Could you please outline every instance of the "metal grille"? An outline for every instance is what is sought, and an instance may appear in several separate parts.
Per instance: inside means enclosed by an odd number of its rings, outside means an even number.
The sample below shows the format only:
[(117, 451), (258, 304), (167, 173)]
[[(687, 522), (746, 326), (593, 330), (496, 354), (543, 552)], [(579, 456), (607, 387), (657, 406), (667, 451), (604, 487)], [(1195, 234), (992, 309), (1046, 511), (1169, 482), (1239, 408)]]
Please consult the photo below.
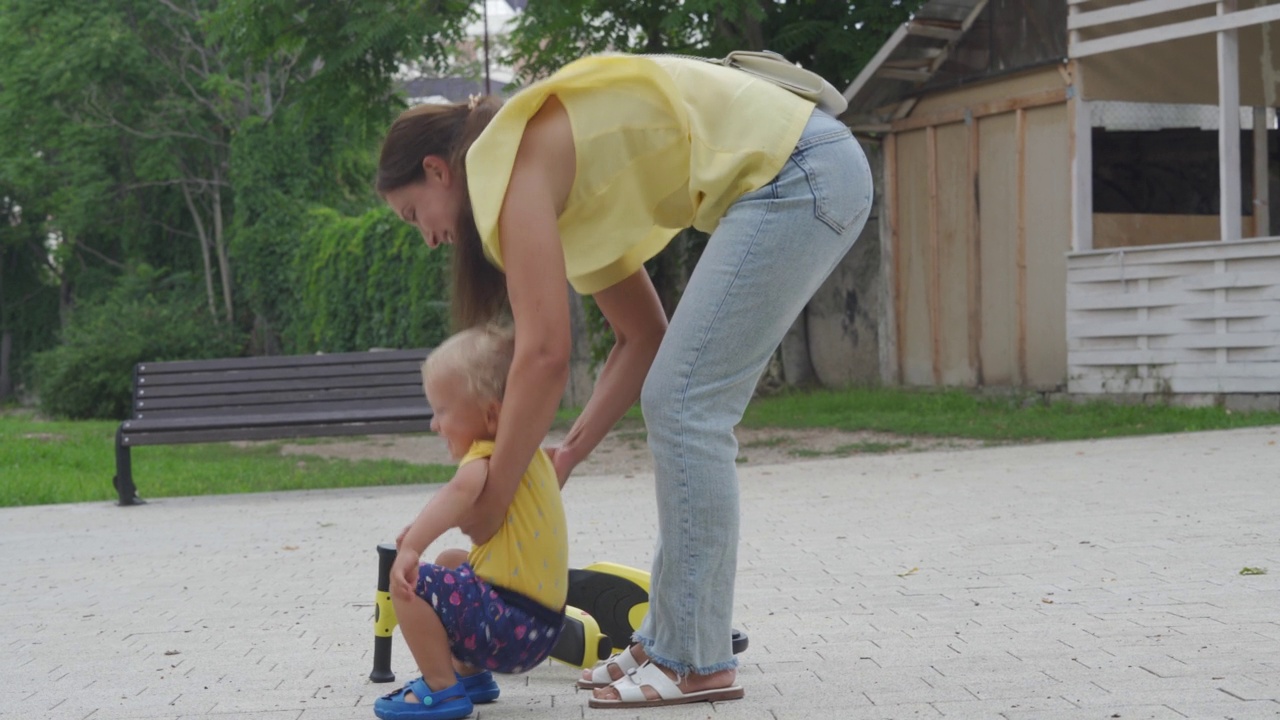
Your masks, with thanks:
[[(1219, 108), (1215, 105), (1195, 105), (1097, 101), (1089, 103), (1092, 126), (1110, 131), (1151, 131), (1165, 129), (1185, 128), (1216, 131), (1219, 127)], [(1253, 108), (1241, 107), (1240, 112), (1241, 129), (1253, 129)], [(1276, 110), (1267, 108), (1267, 127), (1273, 130), (1277, 127)]]

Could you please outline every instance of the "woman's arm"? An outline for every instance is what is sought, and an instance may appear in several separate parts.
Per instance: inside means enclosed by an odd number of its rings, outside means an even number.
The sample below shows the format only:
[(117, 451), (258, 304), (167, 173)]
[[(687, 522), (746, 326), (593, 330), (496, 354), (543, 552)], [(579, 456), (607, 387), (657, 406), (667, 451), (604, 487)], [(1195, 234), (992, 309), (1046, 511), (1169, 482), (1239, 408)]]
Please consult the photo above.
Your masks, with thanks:
[(477, 544), (486, 541), (501, 527), (522, 476), (549, 430), (567, 383), (571, 345), (566, 270), (557, 221), (573, 183), (575, 160), (572, 133), (568, 117), (558, 100), (552, 97), (528, 123), (515, 161), (498, 222), (508, 293), (515, 325), (515, 351), (503, 401), (488, 479), (473, 520), (464, 529)]
[(645, 379), (655, 357), (667, 326), (666, 316), (657, 293), (645, 269), (641, 268), (620, 283), (597, 293), (593, 297), (615, 335), (615, 343), (597, 380), (592, 395), (556, 453), (556, 466), (562, 487), (569, 472), (597, 446), (608, 432), (638, 399)]

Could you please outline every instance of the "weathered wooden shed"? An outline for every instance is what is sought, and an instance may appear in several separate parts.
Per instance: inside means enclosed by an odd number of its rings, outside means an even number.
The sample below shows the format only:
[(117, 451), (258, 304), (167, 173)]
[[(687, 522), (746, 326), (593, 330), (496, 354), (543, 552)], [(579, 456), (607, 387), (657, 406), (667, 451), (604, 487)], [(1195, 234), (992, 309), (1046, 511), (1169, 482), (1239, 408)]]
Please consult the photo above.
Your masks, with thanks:
[(932, 0), (895, 33), (845, 93), (852, 103), (844, 118), (862, 137), (879, 141), (883, 154), (881, 258), (884, 287), (881, 380), (892, 384), (1066, 389), (1074, 393), (1189, 394), (1207, 399), (1233, 393), (1280, 393), (1280, 238), (1275, 237), (1269, 209), (1280, 165), (1273, 150), (1280, 63), (1271, 32), (1280, 17), (1279, 0)]

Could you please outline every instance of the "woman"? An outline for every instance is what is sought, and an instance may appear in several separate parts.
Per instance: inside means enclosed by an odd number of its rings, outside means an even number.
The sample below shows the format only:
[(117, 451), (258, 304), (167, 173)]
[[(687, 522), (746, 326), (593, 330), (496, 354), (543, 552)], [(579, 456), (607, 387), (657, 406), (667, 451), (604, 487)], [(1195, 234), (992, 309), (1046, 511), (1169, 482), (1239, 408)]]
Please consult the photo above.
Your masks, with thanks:
[[(659, 536), (652, 567), (650, 610), (631, 647), (584, 675), (579, 685), (594, 688), (591, 707), (624, 707), (741, 698), (730, 640), (739, 523), (735, 428), (769, 359), (810, 297), (848, 251), (866, 221), (873, 196), (866, 158), (846, 127), (798, 96), (740, 71), (691, 59), (616, 55), (584, 58), (517, 94), (500, 108), (493, 100), (409, 109), (392, 125), (381, 153), (377, 189), (402, 219), (418, 227), (429, 247), (454, 246), (454, 319), (464, 326), (482, 322), (509, 305), (516, 329), (516, 350), (485, 492), (488, 519), (465, 531), (481, 543), (498, 527), (520, 477), (550, 426), (569, 375), (570, 328), (566, 281), (595, 300), (616, 336), (592, 396), (553, 458), (561, 484), (635, 401), (640, 398), (655, 464)], [(711, 234), (669, 324), (643, 264), (688, 225)]]

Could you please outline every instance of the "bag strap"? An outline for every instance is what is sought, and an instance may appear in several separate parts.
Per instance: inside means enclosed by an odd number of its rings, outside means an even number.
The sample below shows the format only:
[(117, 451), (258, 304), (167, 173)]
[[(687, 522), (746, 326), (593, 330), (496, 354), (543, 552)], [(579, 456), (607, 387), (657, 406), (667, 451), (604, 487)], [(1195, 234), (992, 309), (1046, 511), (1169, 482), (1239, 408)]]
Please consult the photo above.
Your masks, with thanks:
[(670, 53), (650, 54), (645, 57), (665, 57), (700, 61), (732, 68), (758, 77), (816, 104), (818, 108), (834, 116), (838, 116), (846, 110), (848, 104), (842, 93), (820, 75), (792, 63), (779, 53), (770, 50), (756, 51), (740, 50), (731, 52), (725, 58), (709, 58), (691, 55)]

